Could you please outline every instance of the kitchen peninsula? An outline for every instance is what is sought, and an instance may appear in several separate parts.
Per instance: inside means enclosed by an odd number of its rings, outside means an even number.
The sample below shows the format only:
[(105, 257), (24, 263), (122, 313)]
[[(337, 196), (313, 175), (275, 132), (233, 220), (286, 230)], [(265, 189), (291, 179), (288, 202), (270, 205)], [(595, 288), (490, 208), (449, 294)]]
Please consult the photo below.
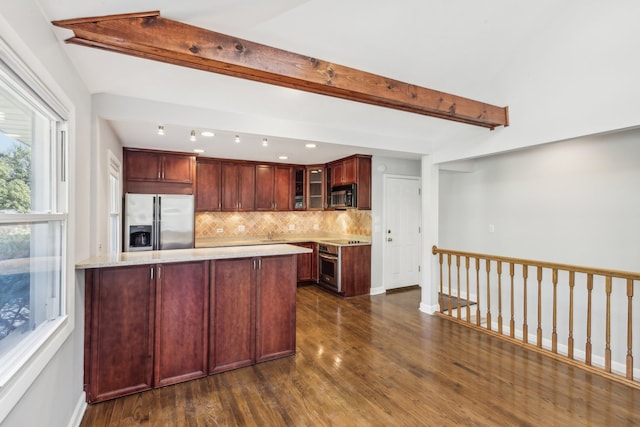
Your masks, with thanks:
[(88, 401), (92, 403), (295, 354), (295, 304), (297, 255), (311, 252), (308, 248), (285, 244), (261, 245), (137, 252), (90, 258), (77, 264), (76, 269), (85, 271), (85, 353), (84, 385)]

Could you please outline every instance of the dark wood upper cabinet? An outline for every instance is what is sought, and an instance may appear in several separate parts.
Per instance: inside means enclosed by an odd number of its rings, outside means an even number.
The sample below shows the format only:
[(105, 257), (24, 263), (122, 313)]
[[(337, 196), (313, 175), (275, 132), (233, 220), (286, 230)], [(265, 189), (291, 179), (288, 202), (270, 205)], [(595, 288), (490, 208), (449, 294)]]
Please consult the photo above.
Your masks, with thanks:
[(196, 187), (195, 210), (200, 212), (213, 211), (221, 211), (221, 162), (217, 160), (203, 159), (198, 159), (196, 163)]
[(305, 210), (307, 207), (307, 191), (306, 184), (307, 180), (306, 173), (306, 168), (303, 166), (294, 166), (293, 169), (293, 210)]
[(276, 165), (274, 169), (274, 210), (279, 211), (287, 211), (293, 209), (293, 202), (294, 196), (293, 192), (294, 188), (293, 175), (293, 168), (290, 166), (284, 166)]
[(273, 201), (274, 191), (274, 165), (264, 165), (256, 165), (256, 186), (255, 209), (258, 211), (270, 211), (274, 209)]
[(260, 164), (256, 166), (256, 188), (255, 211), (285, 211), (292, 210), (293, 202), (293, 185), (292, 181), (293, 173), (293, 168), (290, 166), (285, 166), (274, 164)]
[(221, 211), (253, 211), (255, 206), (255, 166), (252, 164), (247, 164), (236, 162), (221, 162), (221, 180), (222, 184), (221, 201)]
[(322, 210), (326, 207), (325, 200), (325, 171), (324, 166), (310, 166), (306, 168), (307, 182), (306, 194), (307, 202), (306, 204), (307, 210)]
[(194, 192), (195, 172), (195, 155), (186, 153), (179, 153), (125, 148), (123, 151), (125, 192), (140, 193), (191, 194)]
[(155, 194), (196, 194), (195, 209), (200, 212), (213, 211), (266, 211), (313, 210), (326, 208), (331, 186), (357, 184), (358, 209), (371, 209), (371, 155), (356, 155), (318, 166), (299, 166), (274, 163), (260, 164), (253, 162), (206, 158), (197, 159), (193, 154), (127, 148), (123, 149), (125, 192)]
[(371, 155), (355, 155), (327, 164), (327, 168), (330, 172), (330, 176), (327, 179), (327, 185), (329, 191), (331, 186), (354, 184), (357, 186), (357, 209), (367, 210), (371, 209), (371, 181), (372, 177), (371, 160)]

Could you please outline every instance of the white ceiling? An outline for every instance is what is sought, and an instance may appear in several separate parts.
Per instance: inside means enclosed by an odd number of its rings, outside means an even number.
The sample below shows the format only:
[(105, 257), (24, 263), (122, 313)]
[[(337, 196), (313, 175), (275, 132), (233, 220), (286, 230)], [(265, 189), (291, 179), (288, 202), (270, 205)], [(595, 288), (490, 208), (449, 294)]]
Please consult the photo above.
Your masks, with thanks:
[[(39, 0), (44, 14), (51, 20), (157, 10), (164, 17), (422, 86), (501, 106), (510, 104), (494, 78), (546, 22), (556, 19), (573, 2), (490, 0), (483, 1), (403, 0), (392, 2), (377, 0), (182, 0), (138, 0)], [(288, 155), (286, 162), (313, 164), (358, 152), (410, 158), (428, 154), (440, 144), (456, 140), (457, 136), (491, 131), (467, 125), (189, 69), (80, 46), (64, 44), (64, 48), (91, 93), (108, 95), (109, 100), (99, 113), (110, 124), (124, 145), (185, 151), (204, 147), (206, 156), (278, 161), (278, 155)], [(206, 139), (200, 136), (195, 144), (189, 141), (190, 130), (214, 130), (216, 137)], [(51, 27), (61, 42), (71, 36), (71, 31)], [(167, 134), (160, 138), (156, 132), (158, 124), (164, 124)], [(305, 141), (317, 142), (316, 150), (304, 149)], [(269, 147), (263, 150), (261, 140), (268, 137)], [(241, 144), (232, 143), (235, 134), (241, 135)]]

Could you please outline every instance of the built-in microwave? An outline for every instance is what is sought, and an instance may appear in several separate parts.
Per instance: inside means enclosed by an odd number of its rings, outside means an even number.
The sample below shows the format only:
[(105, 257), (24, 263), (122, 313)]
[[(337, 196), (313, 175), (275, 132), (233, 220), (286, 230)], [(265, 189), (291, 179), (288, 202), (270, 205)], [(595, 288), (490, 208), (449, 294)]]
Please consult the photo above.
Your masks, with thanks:
[(331, 205), (330, 207), (339, 209), (352, 208), (357, 208), (357, 197), (356, 184), (347, 185), (333, 186), (331, 190)]

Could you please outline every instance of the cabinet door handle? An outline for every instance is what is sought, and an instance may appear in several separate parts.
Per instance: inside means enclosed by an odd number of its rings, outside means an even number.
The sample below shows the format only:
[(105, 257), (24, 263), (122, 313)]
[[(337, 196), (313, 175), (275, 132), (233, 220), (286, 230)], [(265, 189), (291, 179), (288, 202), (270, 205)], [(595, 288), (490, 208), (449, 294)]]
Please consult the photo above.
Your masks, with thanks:
[(154, 278), (154, 269), (152, 266), (150, 269), (150, 280), (153, 280)]

